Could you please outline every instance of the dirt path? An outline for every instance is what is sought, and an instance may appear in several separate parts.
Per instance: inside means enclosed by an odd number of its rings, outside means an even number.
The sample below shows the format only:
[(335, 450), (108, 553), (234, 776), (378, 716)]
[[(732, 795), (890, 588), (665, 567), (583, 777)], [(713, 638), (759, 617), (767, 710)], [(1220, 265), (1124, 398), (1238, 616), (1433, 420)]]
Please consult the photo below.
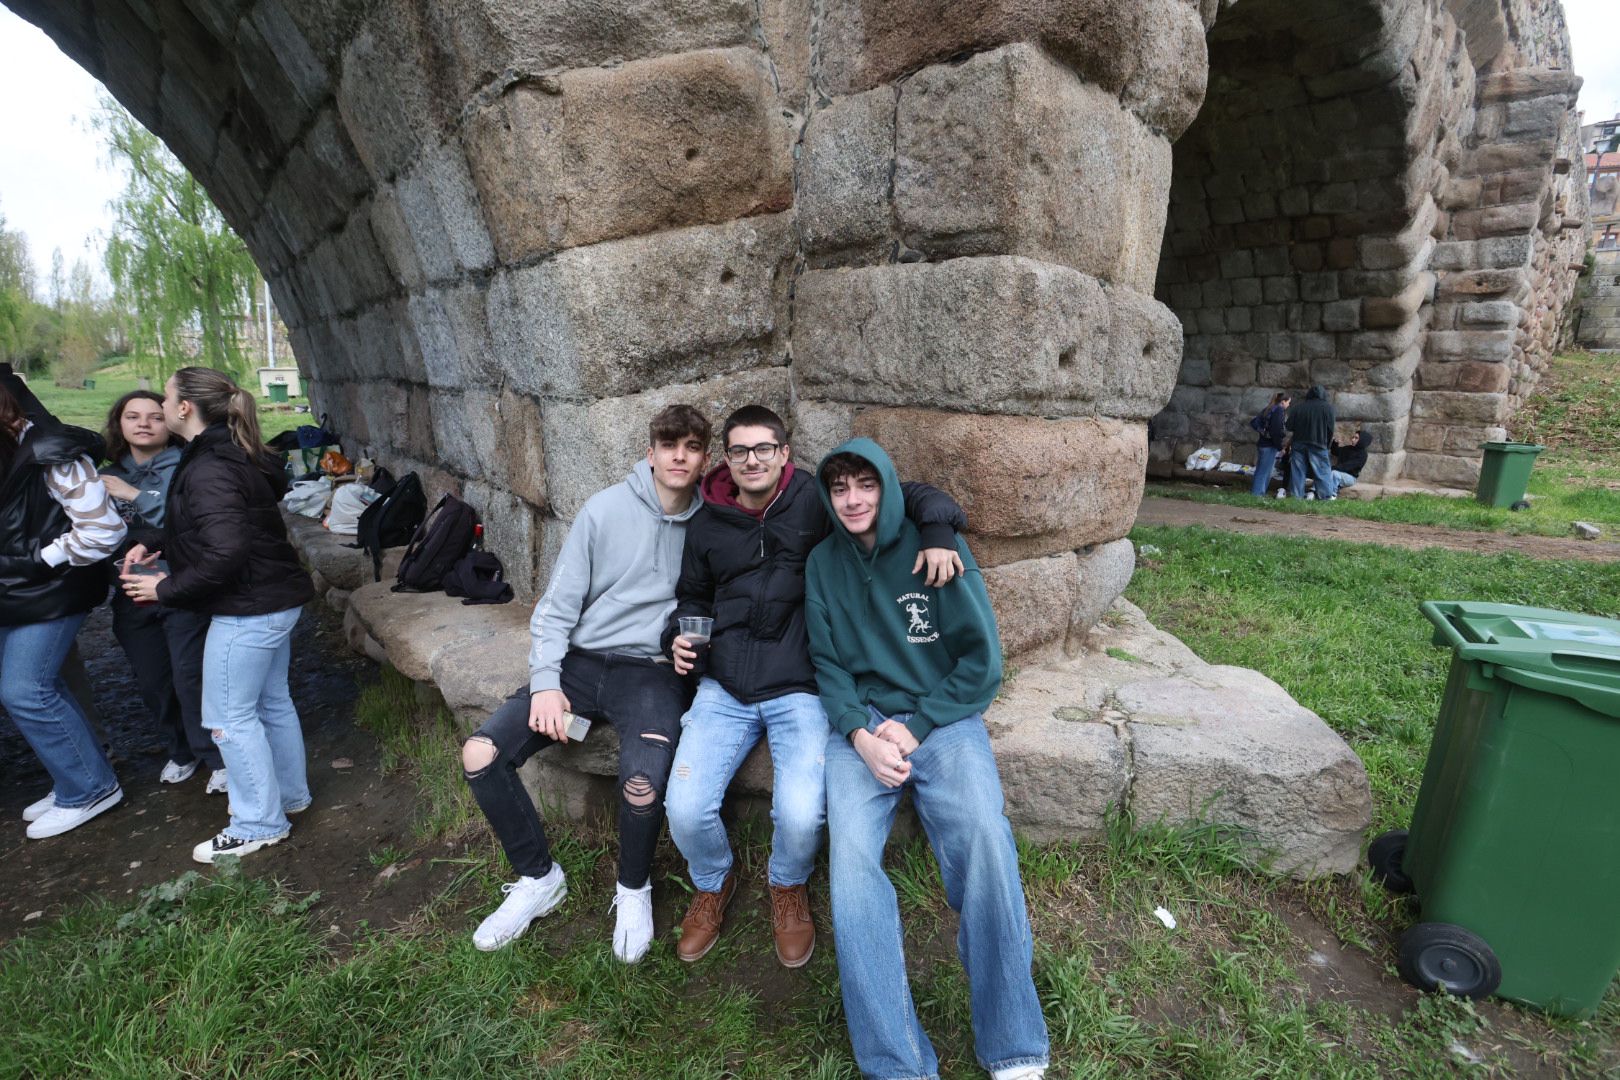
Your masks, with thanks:
[[(0, 823), (0, 942), (82, 900), (94, 897), (114, 901), (198, 867), (190, 860), (190, 848), (227, 824), (225, 798), (204, 796), (202, 773), (181, 785), (160, 785), (156, 778), (165, 758), (160, 740), (138, 699), (127, 660), (112, 638), (107, 607), (94, 611), (78, 638), (126, 796), (122, 805), (75, 831), (44, 841), (25, 840), (20, 809), (49, 789), (50, 780), (7, 717), (0, 721)], [(330, 904), (330, 919), (348, 932), (361, 918), (381, 926), (414, 910), (422, 900), (412, 890), (394, 888), (381, 898), (373, 852), (410, 847), (416, 796), (414, 783), (382, 773), (376, 741), (353, 725), (354, 702), (362, 684), (374, 678), (375, 666), (351, 653), (342, 641), (340, 620), (322, 605), (310, 605), (295, 631), (290, 683), (305, 729), (314, 806), (296, 820), (293, 836), (248, 870), (287, 880), (303, 891), (319, 889)]]
[(1343, 516), (1300, 514), (1148, 496), (1143, 500), (1137, 519), (1138, 525), (1193, 526), (1267, 536), (1286, 535), (1384, 545), (1416, 550), (1435, 547), (1481, 554), (1515, 553), (1533, 558), (1611, 562), (1620, 562), (1620, 543), (1569, 538), (1460, 531), (1439, 527), (1381, 522)]

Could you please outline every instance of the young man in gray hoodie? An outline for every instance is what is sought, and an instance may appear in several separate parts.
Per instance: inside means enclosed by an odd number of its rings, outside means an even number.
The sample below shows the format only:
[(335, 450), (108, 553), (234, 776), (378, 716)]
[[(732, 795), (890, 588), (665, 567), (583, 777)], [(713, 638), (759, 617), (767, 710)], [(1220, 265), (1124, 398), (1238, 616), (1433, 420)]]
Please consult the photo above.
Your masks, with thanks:
[(476, 929), (474, 944), (485, 952), (507, 945), (566, 898), (564, 870), (552, 860), (539, 816), (517, 773), (536, 751), (568, 740), (568, 714), (613, 724), (620, 738), (620, 851), (613, 950), (622, 961), (635, 964), (646, 952), (653, 934), (650, 869), (663, 818), (663, 794), (691, 689), (661, 653), (661, 634), (673, 608), (687, 522), (702, 504), (696, 489), (706, 463), (711, 428), (701, 413), (688, 405), (671, 405), (652, 417), (648, 453), (624, 481), (594, 495), (575, 518), (531, 619), (530, 680), (463, 743), (463, 765), (468, 783), (520, 878), (502, 889), (507, 899)]

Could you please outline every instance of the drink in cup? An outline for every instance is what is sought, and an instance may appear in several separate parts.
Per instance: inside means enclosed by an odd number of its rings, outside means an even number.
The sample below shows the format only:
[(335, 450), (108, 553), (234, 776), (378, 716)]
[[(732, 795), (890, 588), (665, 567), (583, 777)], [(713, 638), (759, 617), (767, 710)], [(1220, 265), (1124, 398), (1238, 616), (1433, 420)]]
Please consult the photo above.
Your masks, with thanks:
[(701, 654), (710, 640), (712, 633), (713, 619), (706, 617), (681, 617), (678, 622), (680, 635), (693, 649)]

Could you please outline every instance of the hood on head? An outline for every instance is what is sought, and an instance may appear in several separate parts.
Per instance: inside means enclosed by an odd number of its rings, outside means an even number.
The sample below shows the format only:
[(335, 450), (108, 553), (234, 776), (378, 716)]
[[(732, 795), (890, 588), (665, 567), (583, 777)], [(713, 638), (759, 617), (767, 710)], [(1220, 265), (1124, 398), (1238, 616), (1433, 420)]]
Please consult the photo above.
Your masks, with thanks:
[(898, 475), (889, 455), (871, 438), (860, 437), (849, 440), (837, 447), (822, 459), (817, 468), (817, 490), (835, 530), (846, 538), (854, 539), (834, 512), (828, 491), (820, 479), (821, 469), (830, 457), (843, 453), (853, 454), (871, 463), (877, 471), (882, 487), (877, 519), (877, 548), (881, 549), (898, 539), (905, 516), (903, 496)]
[(1307, 391), (1306, 400), (1326, 400), (1326, 389), (1320, 385), (1314, 385)]
[(1370, 449), (1373, 443), (1373, 437), (1371, 432), (1366, 427), (1358, 428), (1356, 441), (1355, 445), (1359, 448)]

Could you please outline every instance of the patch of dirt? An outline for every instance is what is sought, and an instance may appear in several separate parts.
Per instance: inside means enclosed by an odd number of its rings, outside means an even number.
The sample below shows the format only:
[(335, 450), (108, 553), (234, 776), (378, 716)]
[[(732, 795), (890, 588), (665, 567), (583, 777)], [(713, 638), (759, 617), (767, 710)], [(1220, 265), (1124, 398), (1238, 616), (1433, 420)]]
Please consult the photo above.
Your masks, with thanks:
[(1463, 531), (1441, 527), (1373, 521), (1342, 516), (1320, 516), (1156, 497), (1143, 499), (1136, 521), (1140, 525), (1167, 526), (1195, 526), (1254, 535), (1275, 536), (1284, 535), (1382, 545), (1418, 550), (1434, 547), (1480, 554), (1514, 553), (1534, 558), (1620, 563), (1620, 543), (1569, 538)]
[[(124, 803), (71, 833), (40, 841), (25, 839), (21, 809), (50, 790), (50, 779), (8, 717), (0, 729), (0, 858), (7, 870), (0, 878), (0, 941), (60, 914), (64, 908), (93, 897), (114, 901), (199, 866), (191, 861), (190, 849), (228, 824), (225, 796), (204, 796), (205, 770), (180, 785), (159, 785), (157, 778), (165, 759), (163, 741), (138, 698), (128, 661), (112, 636), (108, 608), (93, 611), (78, 639), (125, 794)], [(410, 780), (382, 775), (375, 740), (354, 727), (354, 702), (364, 682), (375, 677), (375, 665), (352, 654), (343, 643), (340, 620), (324, 606), (311, 605), (294, 632), (291, 687), (304, 727), (314, 805), (295, 819), (291, 839), (243, 861), (246, 872), (281, 878), (300, 891), (321, 890), (321, 918), (348, 933), (361, 918), (376, 927), (409, 917), (438, 887), (412, 888), (426, 873), (403, 874), (379, 882), (370, 854), (391, 848), (409, 849), (417, 791)], [(333, 769), (332, 761), (348, 758), (351, 768)]]

